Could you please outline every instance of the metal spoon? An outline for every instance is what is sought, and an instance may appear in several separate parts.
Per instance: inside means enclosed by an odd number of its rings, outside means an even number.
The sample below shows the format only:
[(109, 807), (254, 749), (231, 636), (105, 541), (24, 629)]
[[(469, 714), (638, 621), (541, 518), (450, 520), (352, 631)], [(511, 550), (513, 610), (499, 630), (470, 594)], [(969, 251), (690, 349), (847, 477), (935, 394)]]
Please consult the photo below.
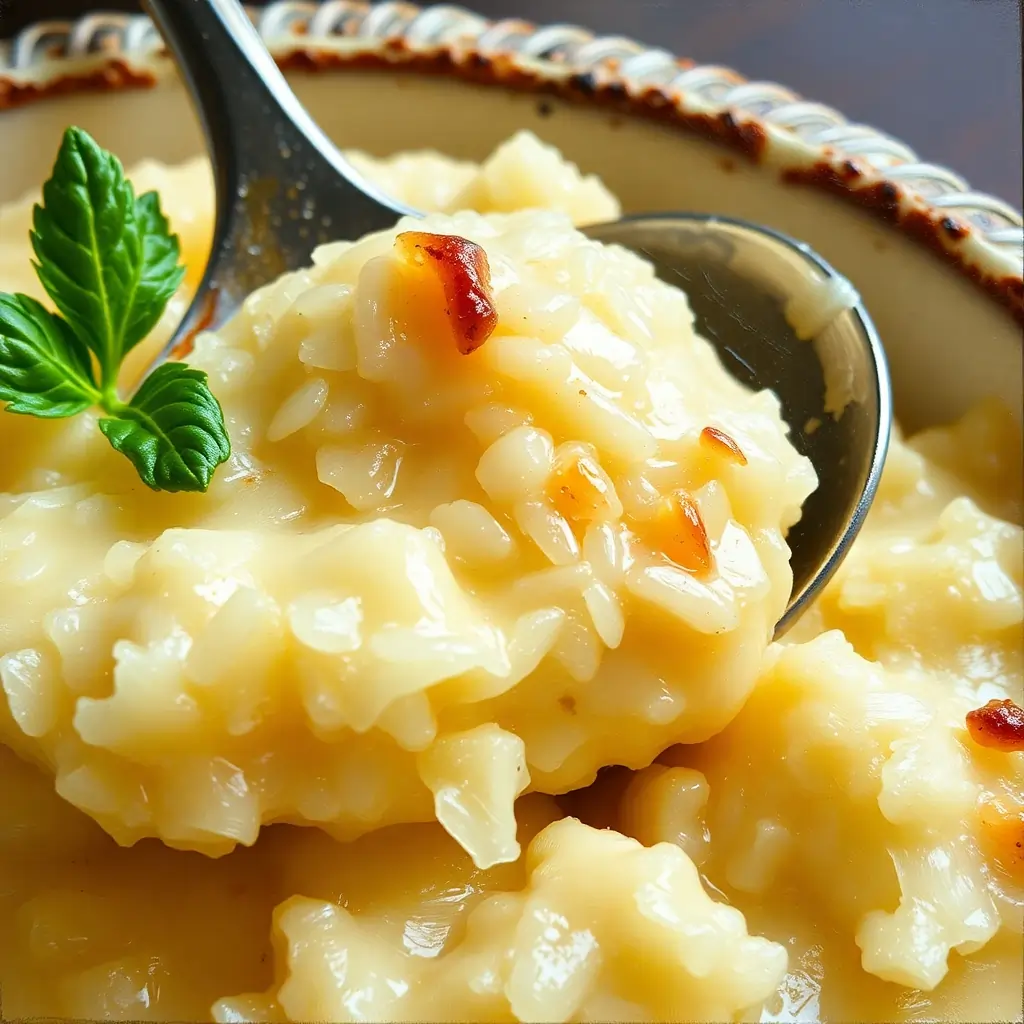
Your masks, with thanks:
[[(651, 259), (660, 277), (685, 289), (696, 314), (698, 331), (716, 345), (726, 367), (744, 384), (777, 393), (796, 448), (811, 460), (819, 476), (819, 488), (805, 503), (801, 520), (788, 533), (794, 579), (790, 604), (776, 628), (776, 638), (788, 629), (832, 576), (860, 529), (878, 485), (892, 425), (890, 385), (883, 349), (866, 311), (858, 300), (835, 314), (811, 344), (797, 337), (787, 315), (787, 301), (805, 301), (839, 275), (809, 248), (762, 226), (714, 216), (677, 213), (636, 217), (584, 229), (590, 237), (623, 245)], [(194, 302), (162, 358), (181, 348), (198, 329), (223, 322), (251, 291), (285, 272), (309, 265), (312, 250), (322, 242), (359, 236), (392, 226), (400, 215), (418, 213), (388, 198), (358, 174), (299, 103), (237, 0), (144, 0), (172, 53), (203, 123), (215, 178), (217, 210), (212, 253)], [(843, 380), (848, 401), (840, 416), (825, 411), (826, 381)]]

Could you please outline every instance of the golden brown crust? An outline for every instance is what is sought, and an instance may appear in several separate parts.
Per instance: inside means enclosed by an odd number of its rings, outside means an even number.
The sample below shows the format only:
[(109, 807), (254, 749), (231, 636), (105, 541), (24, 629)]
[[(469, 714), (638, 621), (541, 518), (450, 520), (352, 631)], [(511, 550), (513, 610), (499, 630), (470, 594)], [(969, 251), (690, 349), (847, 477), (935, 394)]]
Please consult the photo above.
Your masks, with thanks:
[(81, 72), (70, 72), (43, 81), (14, 79), (0, 74), (0, 110), (17, 107), (48, 97), (81, 92), (113, 91), (133, 88), (152, 88), (157, 82), (156, 74), (136, 67), (119, 58), (109, 58), (101, 67)]

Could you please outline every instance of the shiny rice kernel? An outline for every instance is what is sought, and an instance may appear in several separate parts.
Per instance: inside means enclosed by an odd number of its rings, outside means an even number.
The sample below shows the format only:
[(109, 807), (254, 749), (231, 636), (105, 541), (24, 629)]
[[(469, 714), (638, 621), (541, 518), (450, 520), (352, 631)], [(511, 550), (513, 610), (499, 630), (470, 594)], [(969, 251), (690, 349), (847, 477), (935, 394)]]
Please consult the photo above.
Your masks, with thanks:
[(592, 447), (584, 444), (570, 443), (561, 446), (555, 454), (554, 470), (548, 484), (548, 496), (559, 513), (572, 522), (585, 524), (594, 521), (617, 520), (622, 514), (622, 507), (612, 481), (601, 465)]
[(707, 449), (718, 455), (745, 466), (747, 462), (746, 456), (737, 442), (728, 434), (714, 427), (709, 426), (702, 429), (700, 436), (700, 443)]
[(1007, 798), (1000, 798), (989, 795), (978, 802), (979, 835), (982, 848), (1001, 870), (1018, 884), (1024, 884), (1024, 805), (1012, 802)]
[(712, 563), (712, 556), (707, 532), (696, 501), (686, 490), (678, 490), (661, 502), (657, 512), (652, 520), (642, 525), (641, 537), (648, 546), (688, 572), (699, 575), (708, 572)]

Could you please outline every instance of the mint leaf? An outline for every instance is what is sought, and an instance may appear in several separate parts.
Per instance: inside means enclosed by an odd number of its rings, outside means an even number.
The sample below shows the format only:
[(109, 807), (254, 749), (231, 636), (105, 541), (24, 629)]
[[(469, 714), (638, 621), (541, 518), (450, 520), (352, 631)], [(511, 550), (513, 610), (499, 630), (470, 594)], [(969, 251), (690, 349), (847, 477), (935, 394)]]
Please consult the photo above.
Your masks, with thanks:
[(154, 327), (182, 279), (185, 269), (178, 264), (180, 249), (178, 239), (170, 230), (155, 191), (136, 198), (120, 162), (79, 128), (67, 129), (50, 179), (43, 185), (43, 203), (34, 209), (31, 239), (37, 259), (36, 271), (45, 289), (82, 342), (95, 354), (102, 371), (103, 390), (111, 392), (121, 360)]
[(135, 200), (135, 216), (142, 243), (142, 255), (137, 286), (127, 314), (121, 344), (122, 357), (151, 331), (162, 315), (167, 303), (177, 290), (185, 274), (185, 268), (178, 263), (180, 253), (179, 238), (170, 231), (168, 222), (160, 207), (159, 198), (157, 192), (147, 192)]
[(122, 355), (124, 328), (137, 286), (143, 248), (135, 213), (135, 196), (118, 159), (98, 146), (86, 132), (71, 127), (65, 133), (50, 179), (42, 187), (43, 204), (34, 206), (31, 240), (37, 260), (35, 270), (46, 291), (80, 340), (94, 353), (100, 365), (103, 390), (113, 389)]
[(0, 294), (0, 404), (9, 412), (52, 418), (73, 416), (97, 403), (100, 397), (93, 378), (89, 353), (65, 322), (52, 314), (34, 299), (22, 294)]
[(148, 376), (130, 403), (105, 406), (114, 416), (99, 420), (99, 427), (115, 449), (128, 457), (146, 485), (155, 490), (206, 492), (215, 469), (230, 456), (230, 446), (220, 405), (208, 388), (206, 373), (180, 363), (165, 363)]
[(156, 490), (206, 492), (215, 469), (231, 455), (221, 407), (210, 391), (205, 373), (179, 363), (165, 363), (147, 377), (130, 403), (123, 402), (117, 392), (117, 377), (124, 356), (154, 328), (184, 276), (178, 238), (171, 232), (155, 191), (136, 197), (119, 161), (79, 128), (67, 128), (50, 178), (43, 186), (42, 204), (34, 206), (31, 238), (37, 275), (63, 319), (27, 296), (0, 293), (0, 410), (51, 418), (72, 416), (95, 404), (109, 414), (98, 425), (113, 447), (131, 460), (145, 484)]

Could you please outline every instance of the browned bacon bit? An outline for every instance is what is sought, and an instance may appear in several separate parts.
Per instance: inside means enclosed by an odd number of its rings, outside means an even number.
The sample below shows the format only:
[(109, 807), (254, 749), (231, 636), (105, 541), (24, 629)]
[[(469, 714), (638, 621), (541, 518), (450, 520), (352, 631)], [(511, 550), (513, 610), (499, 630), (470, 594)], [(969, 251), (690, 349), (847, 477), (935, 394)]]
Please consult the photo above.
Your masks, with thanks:
[(459, 353), (468, 355), (480, 347), (494, 331), (498, 317), (492, 298), (489, 265), (485, 251), (477, 244), (459, 236), (410, 231), (397, 235), (396, 250), (410, 263), (432, 269), (442, 286), (446, 303), (446, 312), (449, 317)]
[(696, 502), (688, 492), (680, 490), (664, 501), (661, 508), (651, 524), (652, 528), (646, 539), (655, 549), (663, 552), (672, 562), (691, 573), (698, 574), (706, 572), (711, 567), (711, 551), (706, 529)]
[(727, 434), (714, 427), (708, 426), (701, 431), (700, 442), (718, 454), (726, 456), (743, 465), (747, 465), (747, 458), (735, 440)]
[(1010, 700), (997, 700), (993, 699), (981, 708), (968, 712), (966, 716), (966, 722), (971, 738), (981, 746), (1005, 752), (1024, 751), (1024, 710)]

